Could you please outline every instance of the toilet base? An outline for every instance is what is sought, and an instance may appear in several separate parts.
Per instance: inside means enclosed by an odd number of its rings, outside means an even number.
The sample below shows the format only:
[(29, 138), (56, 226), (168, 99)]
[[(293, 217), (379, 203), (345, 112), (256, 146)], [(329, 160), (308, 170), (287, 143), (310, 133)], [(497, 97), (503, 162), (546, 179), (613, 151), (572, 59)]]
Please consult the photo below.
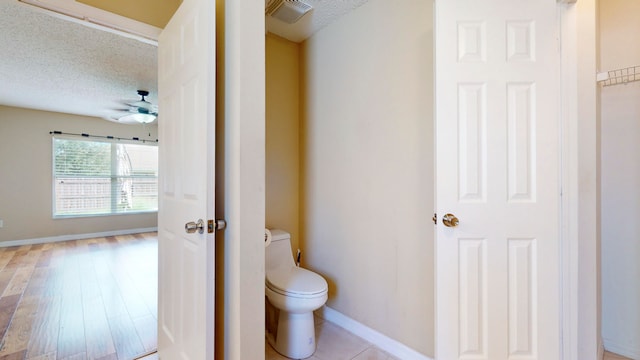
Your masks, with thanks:
[(267, 340), (277, 352), (291, 359), (304, 359), (312, 356), (316, 349), (315, 330), (314, 323), (313, 312), (303, 313), (287, 313), (286, 311), (280, 310), (279, 314), (277, 334), (275, 339), (268, 333)]

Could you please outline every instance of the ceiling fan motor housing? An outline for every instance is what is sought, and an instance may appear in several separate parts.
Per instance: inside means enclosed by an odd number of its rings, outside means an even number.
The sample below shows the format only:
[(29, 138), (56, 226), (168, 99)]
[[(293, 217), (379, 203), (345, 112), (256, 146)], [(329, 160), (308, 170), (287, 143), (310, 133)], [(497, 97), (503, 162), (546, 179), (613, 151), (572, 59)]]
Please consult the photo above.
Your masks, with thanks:
[(145, 97), (149, 95), (149, 91), (143, 90), (137, 90), (138, 95), (139, 95), (142, 97), (142, 101), (145, 101)]

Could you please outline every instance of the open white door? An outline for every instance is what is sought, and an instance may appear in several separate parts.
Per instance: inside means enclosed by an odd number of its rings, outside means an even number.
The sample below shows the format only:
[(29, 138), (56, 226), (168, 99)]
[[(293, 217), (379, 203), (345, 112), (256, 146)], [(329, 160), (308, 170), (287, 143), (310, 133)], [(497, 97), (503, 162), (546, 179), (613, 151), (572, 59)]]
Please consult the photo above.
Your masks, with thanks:
[[(559, 173), (559, 75), (560, 53), (557, 27), (556, 0), (436, 0), (436, 137), (437, 165), (436, 196), (438, 217), (436, 247), (436, 356), (437, 360), (470, 359), (504, 360), (508, 359), (551, 360), (560, 359), (560, 298), (559, 233), (560, 182)], [(446, 213), (454, 214), (460, 222), (457, 227), (446, 227), (442, 220)]]
[[(214, 290), (215, 232), (208, 232), (207, 219), (214, 219), (215, 165), (215, 2), (207, 0), (184, 0), (181, 5), (160, 36), (158, 49), (159, 65), (159, 136), (160, 152), (158, 240), (159, 250), (158, 352), (161, 359), (170, 360), (176, 359), (193, 360), (213, 359), (214, 330)], [(204, 220), (204, 232), (185, 232), (185, 223)]]

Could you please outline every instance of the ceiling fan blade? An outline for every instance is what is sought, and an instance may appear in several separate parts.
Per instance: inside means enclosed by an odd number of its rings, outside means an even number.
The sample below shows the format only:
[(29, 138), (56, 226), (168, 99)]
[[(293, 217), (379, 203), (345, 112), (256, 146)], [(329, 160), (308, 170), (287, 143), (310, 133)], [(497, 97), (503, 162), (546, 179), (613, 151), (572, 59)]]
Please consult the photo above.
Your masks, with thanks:
[(110, 116), (103, 116), (102, 119), (112, 122), (117, 123), (119, 123), (118, 119)]
[(139, 108), (143, 108), (148, 110), (152, 108), (153, 106), (154, 105), (147, 101), (145, 101), (140, 100), (128, 104), (129, 106)]

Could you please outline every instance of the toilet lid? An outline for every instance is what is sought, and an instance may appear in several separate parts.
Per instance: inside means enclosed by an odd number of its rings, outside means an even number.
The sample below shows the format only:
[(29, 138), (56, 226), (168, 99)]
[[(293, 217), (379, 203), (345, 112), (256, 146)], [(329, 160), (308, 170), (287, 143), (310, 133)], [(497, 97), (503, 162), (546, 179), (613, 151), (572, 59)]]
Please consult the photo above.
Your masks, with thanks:
[(311, 271), (297, 267), (291, 267), (291, 268), (268, 271), (266, 275), (266, 284), (270, 289), (283, 294), (310, 295), (315, 295), (323, 293), (327, 291), (328, 287), (326, 280), (319, 275)]

